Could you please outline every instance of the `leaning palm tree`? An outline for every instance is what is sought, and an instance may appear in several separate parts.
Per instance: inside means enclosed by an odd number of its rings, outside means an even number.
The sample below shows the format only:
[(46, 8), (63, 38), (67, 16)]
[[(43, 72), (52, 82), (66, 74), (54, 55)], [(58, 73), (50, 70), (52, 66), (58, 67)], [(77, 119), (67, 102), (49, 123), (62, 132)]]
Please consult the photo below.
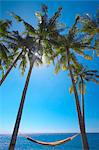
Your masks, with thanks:
[[(94, 32), (93, 37), (89, 32), (89, 28), (86, 29), (86, 31), (84, 31), (84, 22), (85, 24), (87, 20), (89, 26), (90, 26), (90, 22), (88, 21), (88, 17), (85, 21), (84, 19), (86, 18), (80, 17), (78, 16), (75, 21), (75, 22), (71, 28), (69, 30), (65, 36), (57, 36), (59, 37), (53, 40), (52, 41), (55, 46), (56, 46), (55, 49), (56, 56), (54, 57), (57, 57), (57, 61), (55, 69), (55, 71), (57, 74), (60, 69), (62, 66), (62, 70), (69, 70), (69, 75), (71, 78), (72, 84), (72, 88), (71, 88), (74, 92), (76, 106), (78, 117), (82, 140), (84, 150), (85, 149), (89, 149), (89, 147), (86, 134), (85, 126), (85, 122), (83, 118), (82, 112), (80, 106), (79, 98), (78, 94), (75, 80), (73, 72), (73, 67), (74, 69), (76, 65), (77, 70), (81, 70), (81, 66), (78, 60), (77, 59), (78, 54), (79, 54), (86, 59), (91, 60), (92, 60), (92, 56), (88, 55), (86, 52), (86, 50), (92, 50), (97, 52), (98, 55), (99, 47), (99, 15), (98, 18), (97, 25), (93, 25), (94, 29)], [(76, 25), (80, 23), (80, 25)], [(91, 32), (93, 31), (91, 28)], [(95, 82), (95, 78), (93, 78), (94, 80)]]
[(82, 138), (83, 146), (84, 150), (88, 150), (89, 148), (89, 147), (86, 134), (85, 129), (85, 121), (84, 123), (83, 119), (80, 106), (79, 101), (79, 99), (76, 87), (73, 75), (72, 70), (71, 64), (69, 59), (68, 58), (70, 54), (69, 51), (68, 47), (67, 50), (67, 61), (68, 67), (70, 74), (71, 79), (73, 87), (75, 99), (77, 112), (78, 116), (80, 129)]
[[(66, 36), (61, 36), (55, 40), (53, 41), (54, 45), (57, 45), (57, 48), (55, 49), (57, 60), (56, 66), (55, 68), (55, 72), (58, 73), (59, 69), (60, 71), (61, 65), (63, 70), (69, 70), (69, 76), (71, 77), (72, 85), (72, 89), (74, 93), (76, 106), (78, 117), (80, 130), (81, 132), (82, 141), (83, 145), (83, 148), (88, 150), (89, 148), (89, 147), (86, 134), (85, 126), (85, 122), (83, 118), (82, 111), (81, 111), (79, 98), (76, 85), (75, 80), (73, 73), (73, 67), (74, 69), (76, 65), (77, 70), (81, 70), (81, 66), (77, 59), (78, 54), (79, 54), (85, 58), (85, 59), (92, 60), (92, 56), (86, 54), (84, 50), (97, 50), (97, 49), (96, 45), (92, 42), (93, 39), (89, 33), (90, 32), (84, 32), (83, 27), (82, 28), (78, 28), (82, 26), (76, 25), (81, 21), (81, 17), (78, 16), (75, 21), (75, 22), (71, 28), (68, 32)], [(94, 39), (95, 44), (97, 40), (98, 39)], [(81, 23), (80, 25), (82, 25)]]
[[(21, 71), (23, 75), (27, 66), (28, 65), (29, 65), (29, 69), (25, 84), (22, 95), (20, 104), (17, 116), (15, 125), (10, 144), (9, 149), (14, 149), (17, 137), (18, 132), (21, 119), (22, 115), (22, 113), (24, 105), (26, 94), (30, 78), (34, 63), (38, 64), (42, 63), (41, 59), (41, 55), (39, 53), (39, 42), (34, 40), (34, 36), (33, 38), (28, 35), (27, 34), (25, 38), (20, 37), (18, 32), (14, 32), (14, 36), (15, 36), (17, 40), (15, 41), (18, 41), (13, 43), (11, 42), (9, 43), (9, 47), (18, 46), (17, 52), (18, 50), (20, 55), (20, 52), (21, 54), (18, 60), (19, 62), (19, 67), (21, 70)], [(20, 51), (21, 48), (21, 52)]]
[(58, 17), (59, 17), (61, 11), (60, 7), (58, 10), (54, 15), (52, 18), (47, 20), (47, 7), (44, 7), (43, 5), (43, 13), (42, 15), (38, 13), (36, 14), (39, 19), (38, 29), (34, 29), (31, 25), (26, 22), (20, 17), (16, 15), (13, 13), (14, 18), (16, 18), (19, 22), (23, 22), (24, 25), (26, 29), (24, 36), (24, 37), (21, 36), (18, 31), (14, 31), (11, 33), (11, 37), (9, 40), (9, 36), (4, 36), (4, 40), (6, 41), (8, 48), (13, 49), (15, 54), (16, 51), (18, 53), (17, 56), (12, 64), (9, 68), (5, 75), (1, 81), (1, 85), (3, 82), (8, 74), (15, 65), (17, 65), (18, 60), (19, 62), (19, 66), (21, 69), (23, 75), (28, 62), (29, 66), (29, 69), (25, 84), (23, 91), (21, 100), (17, 116), (13, 132), (11, 139), (10, 145), (9, 146), (9, 150), (13, 150), (15, 146), (20, 123), (25, 100), (26, 94), (28, 87), (30, 78), (35, 61), (37, 64), (42, 63), (42, 56), (43, 54), (47, 55), (46, 57), (48, 58), (48, 54), (51, 55), (54, 53), (51, 51), (52, 47), (52, 44), (50, 44), (49, 40), (51, 36), (51, 35), (56, 36), (61, 29), (59, 28), (57, 28), (56, 23)]
[[(13, 49), (14, 53), (13, 56), (15, 56), (16, 51), (17, 53), (17, 57), (9, 68), (4, 77), (2, 78), (1, 83), (2, 85), (2, 83), (8, 74), (10, 70), (11, 70), (13, 66), (15, 66), (17, 61), (19, 61), (19, 66), (22, 72), (22, 74), (24, 73), (27, 63), (30, 65), (29, 71), (27, 77), (24, 89), (23, 88), (23, 92), (20, 105), (16, 121), (12, 137), (11, 142), (9, 148), (10, 149), (14, 149), (16, 141), (18, 131), (19, 127), (22, 114), (22, 112), (24, 104), (26, 93), (28, 86), (30, 78), (30, 77), (34, 63), (35, 62), (37, 64), (42, 63), (41, 59), (41, 55), (39, 53), (40, 45), (38, 41), (37, 42), (35, 37), (32, 37), (27, 34), (23, 38), (21, 35), (20, 36), (18, 31), (14, 31), (10, 33), (10, 36), (6, 35), (5, 34), (3, 38), (3, 42), (7, 43), (6, 44), (8, 49)], [(12, 55), (8, 56), (10, 57), (6, 57), (11, 59), (12, 57)], [(2, 50), (3, 52), (3, 47)]]
[[(33, 53), (28, 53), (29, 63), (29, 69), (25, 84), (22, 95), (21, 100), (21, 101), (18, 112), (14, 128), (11, 140), (9, 147), (9, 150), (13, 150), (15, 146), (16, 141), (18, 132), (21, 119), (22, 115), (22, 113), (24, 105), (26, 94), (28, 87), (30, 79), (30, 78), (35, 61), (37, 63), (42, 63), (41, 59), (36, 55)], [(25, 66), (26, 64), (26, 58), (23, 56), (20, 66), (22, 70), (23, 73), (23, 70), (27, 67)]]
[(77, 27), (78, 22), (80, 18), (79, 15), (76, 19), (74, 24), (70, 30), (69, 30), (67, 35), (65, 36), (60, 36), (52, 41), (55, 46), (55, 51), (57, 59), (56, 67), (55, 68), (55, 72), (58, 73), (59, 69), (60, 71), (61, 65), (63, 70), (69, 70), (69, 76), (71, 77), (72, 85), (74, 93), (76, 106), (78, 117), (80, 130), (81, 132), (82, 141), (84, 150), (86, 149), (88, 150), (89, 148), (89, 147), (86, 134), (85, 127), (85, 123), (82, 116), (80, 105), (79, 98), (75, 82), (73, 74), (73, 69), (72, 71), (73, 65), (77, 67), (78, 68), (80, 68), (80, 65), (76, 58), (77, 57), (77, 53), (81, 55), (86, 59), (92, 59), (92, 57), (88, 55), (85, 54), (84, 51), (86, 48), (89, 49), (94, 49), (94, 47), (87, 42), (89, 41), (84, 41), (84, 39), (86, 36), (87, 35), (82, 35), (82, 33), (79, 33), (79, 31)]

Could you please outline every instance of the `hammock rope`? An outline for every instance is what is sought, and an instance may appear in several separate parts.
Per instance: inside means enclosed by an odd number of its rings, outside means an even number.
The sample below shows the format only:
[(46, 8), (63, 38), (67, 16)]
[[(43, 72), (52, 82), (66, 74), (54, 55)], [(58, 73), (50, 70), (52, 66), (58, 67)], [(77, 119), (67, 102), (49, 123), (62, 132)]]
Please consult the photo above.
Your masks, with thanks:
[(35, 143), (42, 145), (49, 146), (55, 146), (63, 144), (68, 142), (72, 140), (77, 136), (80, 134), (78, 133), (68, 138), (62, 140), (51, 142), (46, 142), (33, 139), (31, 137), (27, 136), (21, 135), (22, 136), (28, 140)]

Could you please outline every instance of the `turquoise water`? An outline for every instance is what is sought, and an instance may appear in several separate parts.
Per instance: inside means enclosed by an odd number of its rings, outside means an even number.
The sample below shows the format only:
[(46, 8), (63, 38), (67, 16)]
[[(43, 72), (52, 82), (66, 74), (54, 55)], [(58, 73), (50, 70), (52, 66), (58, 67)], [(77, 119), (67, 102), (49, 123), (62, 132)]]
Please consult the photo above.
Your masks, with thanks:
[[(35, 143), (33, 143), (25, 139), (24, 137), (18, 136), (17, 142), (15, 150), (80, 150), (82, 149), (81, 138), (80, 140), (80, 135), (71, 141), (65, 144), (59, 146), (53, 147), (39, 145)], [(28, 135), (35, 139), (46, 141), (53, 141), (63, 139), (72, 135), (74, 134), (30, 134), (32, 135)], [(89, 134), (88, 132), (87, 137), (88, 135), (88, 141), (90, 146), (90, 150), (99, 150), (99, 134), (97, 133), (91, 133)], [(0, 135), (0, 150), (8, 150), (8, 146), (10, 141), (11, 136), (9, 135)]]

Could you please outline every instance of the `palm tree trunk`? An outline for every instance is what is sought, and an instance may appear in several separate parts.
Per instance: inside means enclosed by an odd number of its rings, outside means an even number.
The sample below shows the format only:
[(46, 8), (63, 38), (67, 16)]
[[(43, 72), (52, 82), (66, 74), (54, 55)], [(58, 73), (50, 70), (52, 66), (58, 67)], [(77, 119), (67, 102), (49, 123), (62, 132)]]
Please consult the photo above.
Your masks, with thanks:
[(84, 90), (83, 92), (84, 88), (84, 87), (83, 83), (84, 85), (83, 80), (81, 76), (81, 87), (82, 85), (81, 90), (82, 90), (81, 93), (81, 98), (82, 110), (82, 114), (84, 124), (85, 122), (85, 115), (84, 108), (85, 110), (84, 105)]
[(21, 56), (23, 52), (22, 50), (17, 57), (11, 65), (7, 71), (4, 76), (0, 81), (0, 87), (4, 81), (11, 70), (19, 59), (20, 55)]
[(21, 100), (18, 112), (15, 124), (13, 132), (11, 139), (10, 145), (9, 146), (9, 150), (14, 150), (17, 138), (19, 128), (22, 115), (24, 105), (26, 94), (28, 88), (30, 77), (31, 75), (34, 62), (32, 62), (29, 69), (25, 84), (23, 91)]
[(66, 51), (67, 53), (67, 57), (68, 61), (67, 59), (68, 63), (68, 66), (69, 70), (72, 83), (74, 91), (75, 100), (77, 112), (78, 115), (79, 125), (81, 133), (82, 141), (83, 145), (83, 149), (85, 150), (89, 150), (89, 144), (88, 146), (87, 136), (85, 130), (85, 124), (84, 124), (82, 115), (79, 102), (79, 99), (76, 87), (74, 79), (72, 72), (72, 67), (71, 69), (70, 63), (68, 57), (69, 59), (69, 50), (67, 47)]

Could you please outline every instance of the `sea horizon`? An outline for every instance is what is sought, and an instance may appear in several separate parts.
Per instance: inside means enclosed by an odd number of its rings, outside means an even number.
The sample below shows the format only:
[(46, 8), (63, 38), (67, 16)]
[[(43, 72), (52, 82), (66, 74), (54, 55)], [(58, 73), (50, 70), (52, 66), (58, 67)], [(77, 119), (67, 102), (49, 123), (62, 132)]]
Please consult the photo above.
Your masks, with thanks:
[[(32, 134), (30, 135), (39, 134), (74, 134), (79, 133), (80, 135), (80, 132), (41, 132), (43, 133), (39, 132), (34, 133), (30, 132), (32, 133), (25, 132), (27, 133), (20, 133), (17, 135), (24, 134), (30, 134), (28, 135)], [(99, 134), (99, 132), (85, 132), (88, 134)], [(0, 135), (13, 135), (10, 133), (0, 133)]]

